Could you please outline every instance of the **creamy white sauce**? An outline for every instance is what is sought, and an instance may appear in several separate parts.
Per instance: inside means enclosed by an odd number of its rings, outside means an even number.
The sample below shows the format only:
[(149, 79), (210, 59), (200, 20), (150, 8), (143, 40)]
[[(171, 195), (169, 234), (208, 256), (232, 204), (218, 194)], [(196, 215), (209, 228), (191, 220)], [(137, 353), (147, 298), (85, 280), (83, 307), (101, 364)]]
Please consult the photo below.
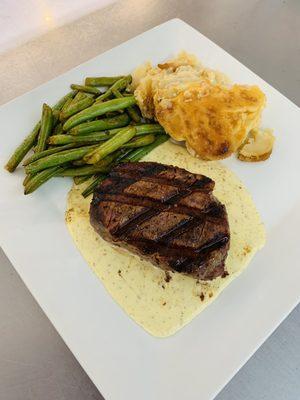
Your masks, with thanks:
[(164, 337), (173, 334), (185, 325), (209, 304), (247, 265), (253, 256), (265, 244), (265, 230), (254, 204), (247, 190), (235, 175), (220, 162), (205, 162), (191, 156), (184, 148), (168, 142), (157, 148), (146, 157), (144, 161), (155, 161), (184, 168), (192, 172), (203, 174), (213, 179), (216, 183), (214, 194), (226, 207), (228, 214), (231, 236), (230, 248), (226, 262), (226, 269), (230, 275), (224, 278), (218, 278), (209, 282), (198, 282), (193, 278), (177, 273), (171, 273), (172, 280), (166, 282), (164, 272), (158, 268), (134, 255), (113, 246), (104, 240), (94, 231), (89, 222), (89, 206), (92, 197), (85, 199), (80, 195), (86, 184), (73, 187), (69, 194), (66, 215), (66, 222), (75, 244), (87, 262), (102, 282), (107, 290), (126, 312), (133, 319), (147, 331), (155, 336)]

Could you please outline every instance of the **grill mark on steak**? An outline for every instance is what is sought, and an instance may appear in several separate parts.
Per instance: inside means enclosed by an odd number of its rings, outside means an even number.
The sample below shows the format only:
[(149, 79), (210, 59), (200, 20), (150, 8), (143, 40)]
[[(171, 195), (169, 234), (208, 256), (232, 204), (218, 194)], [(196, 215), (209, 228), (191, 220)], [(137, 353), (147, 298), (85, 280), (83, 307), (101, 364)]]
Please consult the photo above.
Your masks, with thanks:
[[(155, 163), (142, 162), (122, 164), (114, 168), (106, 179), (95, 190), (90, 211), (92, 225), (105, 239), (124, 247), (147, 258), (156, 265), (166, 270), (172, 270), (192, 275), (198, 279), (212, 279), (224, 273), (224, 262), (228, 252), (230, 236), (227, 216), (225, 208), (212, 194), (214, 183), (211, 179), (204, 176), (190, 173), (182, 169)], [(124, 206), (126, 215), (121, 217)]]
[(173, 267), (176, 271), (180, 272), (184, 269), (187, 268), (196, 263), (201, 265), (201, 261), (205, 259), (205, 255), (209, 252), (219, 249), (230, 240), (228, 236), (219, 236), (218, 234), (218, 236), (208, 243), (195, 251), (196, 257), (194, 256), (190, 256), (190, 255), (183, 260), (180, 260), (180, 262), (174, 262)]
[(183, 220), (179, 223), (167, 231), (166, 231), (158, 236), (154, 241), (156, 243), (162, 242), (166, 244), (167, 243), (173, 238), (176, 234), (179, 235), (186, 231), (190, 228), (197, 223), (195, 218), (191, 217), (190, 219), (184, 220)]
[[(149, 208), (153, 208), (162, 211), (167, 211), (171, 209), (172, 203), (164, 202), (162, 203), (147, 197), (142, 198), (133, 194), (120, 194), (102, 193), (101, 196), (101, 201), (109, 201), (127, 204), (130, 204), (136, 206), (141, 206)], [(208, 217), (219, 217), (220, 210), (215, 208), (214, 212), (214, 216), (211, 212), (212, 207), (206, 208), (202, 210), (196, 209), (179, 203), (175, 205), (176, 209), (176, 213), (195, 217), (199, 216), (199, 213), (206, 213)], [(97, 196), (95, 193), (95, 197)]]
[(121, 239), (123, 239), (125, 235), (129, 235), (128, 234), (131, 230), (135, 229), (135, 226), (139, 225), (142, 223), (159, 214), (159, 210), (151, 209), (149, 209), (136, 216), (131, 218), (132, 219), (128, 219), (128, 221), (112, 232), (115, 235), (120, 236)]
[[(121, 194), (120, 195), (114, 194), (106, 194), (106, 193), (101, 196), (101, 201), (109, 201), (127, 204), (131, 204), (135, 206), (141, 206), (149, 208), (153, 208), (162, 211), (166, 211), (170, 209), (170, 205), (161, 203), (157, 201), (146, 198), (146, 197), (142, 199), (134, 195), (128, 194), (125, 195)], [(176, 213), (191, 216), (196, 216), (200, 213), (195, 211), (191, 207), (176, 205)]]
[(173, 257), (179, 257), (182, 259), (178, 262), (174, 263), (174, 266), (183, 267), (189, 263), (196, 262), (208, 252), (217, 249), (221, 247), (228, 242), (229, 238), (226, 236), (221, 236), (219, 235), (195, 251), (194, 249), (176, 246), (169, 247), (166, 243), (162, 241), (156, 242), (150, 240), (144, 239), (134, 241), (129, 239), (127, 242), (129, 244), (144, 248), (145, 253), (150, 254), (157, 252), (164, 256), (172, 258)]
[[(214, 186), (214, 181), (204, 175), (194, 174), (179, 168), (174, 168), (173, 166), (173, 171), (167, 170), (165, 169), (163, 164), (149, 162), (147, 163), (139, 163), (139, 166), (135, 165), (138, 163), (130, 163), (120, 165), (116, 167), (111, 171), (110, 176), (111, 177), (133, 178), (137, 180), (148, 180), (150, 176), (151, 181), (156, 182), (161, 184), (183, 186), (184, 188), (193, 184), (198, 187), (204, 189), (213, 190)], [(175, 172), (180, 170), (180, 174)], [(145, 164), (149, 164), (146, 167)], [(154, 175), (158, 173), (160, 175)], [(132, 164), (134, 166), (132, 169)]]
[[(208, 182), (204, 179), (195, 181), (188, 186), (184, 185), (180, 182), (176, 181), (172, 181), (172, 183), (164, 178), (154, 177), (150, 177), (150, 176), (139, 179), (138, 177), (128, 176), (123, 176), (119, 174), (113, 174), (110, 178), (110, 183), (114, 183), (109, 185), (104, 184), (97, 188), (97, 194), (119, 194), (124, 192), (127, 187), (134, 185), (136, 182), (141, 181), (139, 182), (153, 183), (175, 189), (178, 191), (177, 195), (181, 198), (184, 194), (188, 194), (194, 191), (208, 192), (212, 190), (211, 187), (210, 182)], [(161, 199), (162, 202), (165, 202), (169, 200), (167, 196), (166, 198)], [(177, 200), (174, 194), (172, 198), (174, 197), (174, 202)]]
[[(137, 216), (130, 219), (124, 224), (115, 231), (113, 233), (117, 235), (122, 236), (129, 233), (130, 230), (134, 229), (135, 224), (140, 224), (151, 218), (159, 213), (159, 210), (155, 209), (150, 209), (145, 211)], [(190, 187), (184, 188), (180, 188), (178, 193), (166, 197), (160, 200), (161, 202), (170, 205), (174, 204), (184, 197), (190, 194), (194, 187), (198, 189), (207, 183), (207, 181), (202, 185), (198, 181), (191, 183)], [(123, 187), (123, 191), (128, 184), (127, 180)], [(168, 186), (177, 187), (176, 184), (172, 185), (169, 184)]]

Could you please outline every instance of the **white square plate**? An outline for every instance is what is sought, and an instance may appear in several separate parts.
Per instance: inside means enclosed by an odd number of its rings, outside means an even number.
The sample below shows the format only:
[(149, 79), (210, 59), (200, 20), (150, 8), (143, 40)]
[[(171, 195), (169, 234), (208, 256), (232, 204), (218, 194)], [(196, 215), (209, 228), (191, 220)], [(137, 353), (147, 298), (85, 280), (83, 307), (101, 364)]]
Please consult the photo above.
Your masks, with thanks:
[(64, 215), (67, 192), (70, 186), (66, 180), (58, 179), (49, 182), (32, 195), (24, 197), (22, 193), (22, 171), (10, 175), (1, 168), (0, 233), (1, 245), (25, 283), (76, 357), (107, 400), (212, 399), (246, 361), (298, 302), (300, 294), (299, 241), (298, 237), (300, 220), (300, 137), (299, 133), (300, 121), (298, 108), (277, 91), (205, 37), (183, 22), (175, 18), (93, 59), (3, 106), (0, 111), (2, 133), (0, 162), (2, 166), (15, 146), (31, 128), (39, 117), (41, 105), (46, 100), (51, 105), (66, 92), (70, 83), (81, 82), (85, 75), (116, 75), (129, 72), (145, 60), (161, 61), (183, 49), (194, 53), (207, 65), (227, 73), (234, 81), (259, 85), (269, 99), (263, 118), (263, 125), (274, 128), (277, 139), (273, 156), (267, 162), (254, 164), (242, 163), (232, 158), (226, 162), (250, 189), (267, 229), (267, 246), (255, 256), (248, 269), (238, 278), (202, 313), (176, 335), (165, 339), (154, 338), (133, 322), (112, 299), (75, 248), (64, 224)]

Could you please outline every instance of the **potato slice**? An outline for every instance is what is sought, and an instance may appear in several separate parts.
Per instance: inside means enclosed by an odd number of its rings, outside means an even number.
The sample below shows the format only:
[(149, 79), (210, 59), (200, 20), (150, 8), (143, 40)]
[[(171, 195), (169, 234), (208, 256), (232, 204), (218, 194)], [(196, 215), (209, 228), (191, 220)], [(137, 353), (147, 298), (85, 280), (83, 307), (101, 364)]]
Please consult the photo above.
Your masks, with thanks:
[(252, 129), (249, 134), (244, 144), (239, 148), (237, 156), (242, 161), (252, 162), (263, 161), (269, 158), (272, 152), (275, 139), (271, 129)]

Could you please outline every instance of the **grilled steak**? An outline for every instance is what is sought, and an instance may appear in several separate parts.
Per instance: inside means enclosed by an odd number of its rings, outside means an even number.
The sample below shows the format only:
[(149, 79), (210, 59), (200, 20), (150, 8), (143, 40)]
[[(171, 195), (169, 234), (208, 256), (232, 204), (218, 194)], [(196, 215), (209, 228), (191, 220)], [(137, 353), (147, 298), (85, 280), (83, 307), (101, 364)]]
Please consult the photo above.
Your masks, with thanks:
[(108, 176), (95, 190), (90, 209), (90, 218), (92, 226), (104, 239), (114, 244), (125, 248), (149, 260), (155, 265), (167, 271), (175, 271), (189, 275), (202, 280), (211, 280), (224, 274), (224, 264), (229, 247), (230, 236), (226, 208), (211, 194), (214, 187), (214, 181), (205, 176), (191, 173), (183, 169), (171, 166), (150, 162), (123, 163), (112, 169)]

